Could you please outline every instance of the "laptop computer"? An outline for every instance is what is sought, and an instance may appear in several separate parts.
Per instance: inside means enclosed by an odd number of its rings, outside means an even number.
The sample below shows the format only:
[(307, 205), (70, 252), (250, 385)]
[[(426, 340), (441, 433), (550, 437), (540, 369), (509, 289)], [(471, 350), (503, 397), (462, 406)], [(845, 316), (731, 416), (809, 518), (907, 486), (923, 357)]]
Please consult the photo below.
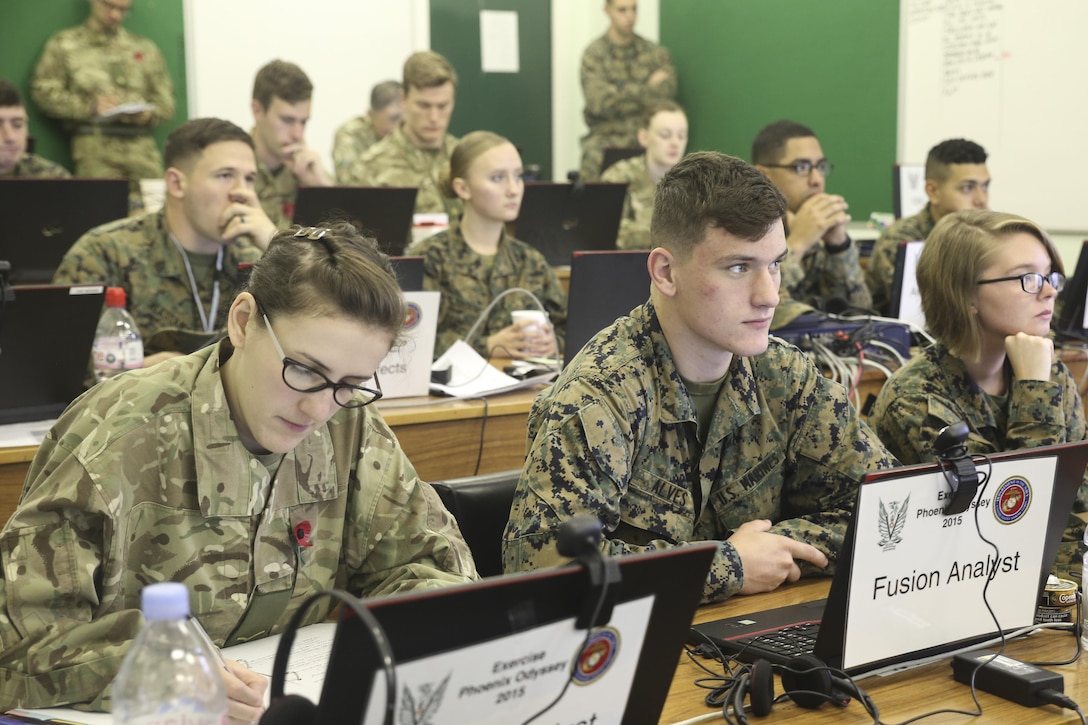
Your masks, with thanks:
[(928, 201), (928, 197), (925, 190), (925, 164), (894, 164), (892, 178), (893, 184), (893, 211), (896, 219), (916, 214), (923, 209)]
[(83, 286), (17, 287), (14, 291), (14, 299), (0, 305), (0, 424), (24, 422), (56, 418), (72, 400), (84, 391), (95, 330), (104, 302), (104, 287), (100, 285)]
[(10, 280), (12, 284), (48, 284), (64, 255), (76, 240), (86, 232), (101, 224), (126, 217), (129, 213), (129, 183), (123, 179), (42, 179), (10, 178), (0, 180), (0, 219), (5, 220), (0, 232), (0, 260), (11, 262), (12, 270)]
[(606, 183), (576, 183), (533, 182), (525, 184), (525, 190), (518, 218), (514, 223), (514, 236), (541, 251), (551, 266), (566, 266), (571, 264), (571, 254), (577, 250), (609, 250), (615, 248), (626, 191), (626, 184)]
[(1088, 298), (1088, 239), (1082, 245), (1075, 268), (1060, 296), (1062, 302), (1060, 314), (1054, 324), (1055, 331), (1062, 335), (1083, 340), (1088, 338), (1088, 306), (1086, 302)]
[(404, 295), (407, 305), (407, 311), (401, 344), (393, 348), (382, 361), (377, 370), (383, 394), (383, 399), (428, 395), (437, 330), (440, 292), (405, 291)]
[(362, 232), (375, 237), (382, 251), (391, 256), (402, 255), (410, 237), (417, 189), (413, 187), (357, 187), (335, 186), (331, 187), (299, 187), (296, 200), (293, 221), (303, 226), (317, 226), (333, 220), (347, 220)]
[[(586, 631), (575, 627), (576, 619), (596, 596), (582, 567), (561, 567), (487, 579), (454, 587), (368, 600), (364, 603), (384, 628), (396, 661), (398, 712), (414, 704), (430, 717), (412, 722), (523, 723), (563, 693), (541, 722), (601, 722), (656, 723), (665, 701), (685, 636), (702, 593), (709, 566), (717, 547), (713, 542), (700, 544), (615, 559), (623, 581), (610, 587), (611, 617), (594, 632), (572, 675), (572, 664), (586, 637)], [(385, 679), (375, 664), (377, 655), (365, 626), (345, 607), (336, 630), (319, 706), (318, 722), (380, 722), (385, 702)]]
[(414, 291), (422, 291), (424, 287), (424, 279), (425, 273), (424, 258), (420, 256), (394, 256), (389, 258), (401, 290), (405, 292)]
[(607, 251), (575, 251), (572, 257), (571, 265), (564, 363), (568, 365), (585, 344), (601, 330), (609, 326), (618, 318), (626, 315), (649, 298), (650, 280), (647, 266), (648, 250), (611, 250)]
[[(990, 473), (965, 513), (942, 516), (948, 488), (936, 464), (889, 469), (870, 474), (860, 488), (827, 600), (728, 617), (691, 628), (691, 643), (713, 642), (725, 652), (748, 662), (760, 657), (782, 665), (803, 651), (809, 651), (831, 666), (856, 674), (938, 655), (990, 639), (1000, 631), (981, 596), (988, 572), (995, 574), (985, 595), (1005, 633), (1033, 625), (1040, 594), (1053, 562), (1088, 461), (1088, 441), (997, 454), (979, 465), (979, 474)], [(997, 552), (981, 540), (975, 526), (975, 511), (984, 536), (996, 544)], [(811, 647), (779, 648), (779, 643), (794, 644), (807, 638)]]
[(925, 320), (921, 304), (921, 298), (916, 279), (917, 262), (925, 243), (924, 241), (899, 242), (896, 252), (895, 268), (889, 304), (889, 316), (912, 324), (920, 328), (925, 329)]

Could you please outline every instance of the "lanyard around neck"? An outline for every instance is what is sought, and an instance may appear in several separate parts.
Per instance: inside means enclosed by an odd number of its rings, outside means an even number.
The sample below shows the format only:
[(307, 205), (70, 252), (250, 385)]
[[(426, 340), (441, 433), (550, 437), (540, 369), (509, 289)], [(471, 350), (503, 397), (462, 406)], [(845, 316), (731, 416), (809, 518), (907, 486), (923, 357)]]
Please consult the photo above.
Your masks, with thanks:
[(213, 332), (220, 300), (220, 287), (219, 274), (222, 270), (223, 250), (222, 245), (218, 248), (217, 253), (211, 305), (208, 313), (206, 313), (201, 300), (198, 288), (187, 253), (172, 232), (169, 237), (181, 255), (188, 277), (194, 302), (200, 317), (203, 331), (207, 333)]

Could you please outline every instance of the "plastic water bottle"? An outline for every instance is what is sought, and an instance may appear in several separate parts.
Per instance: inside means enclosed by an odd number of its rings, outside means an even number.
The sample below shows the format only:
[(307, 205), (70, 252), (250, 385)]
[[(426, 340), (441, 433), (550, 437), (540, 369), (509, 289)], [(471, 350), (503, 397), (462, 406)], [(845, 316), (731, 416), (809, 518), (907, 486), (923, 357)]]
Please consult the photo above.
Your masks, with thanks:
[(189, 618), (189, 594), (184, 584), (168, 582), (146, 586), (141, 593), (142, 609), (146, 623), (132, 644), (112, 685), (112, 712), (115, 725), (220, 725), (227, 721), (226, 689), (219, 669), (221, 660), (217, 653), (211, 652), (205, 636), (197, 631), (198, 624)]
[(144, 358), (142, 338), (134, 320), (126, 309), (126, 295), (124, 289), (117, 287), (109, 287), (106, 292), (106, 308), (103, 312), (98, 323), (93, 344), (93, 357), (96, 383), (102, 381), (126, 370), (142, 367)]
[[(1081, 641), (1083, 647), (1088, 647), (1088, 619), (1088, 551), (1085, 552), (1082, 567), (1081, 592)], [(1086, 545), (1088, 545), (1088, 527), (1086, 527), (1083, 537)]]

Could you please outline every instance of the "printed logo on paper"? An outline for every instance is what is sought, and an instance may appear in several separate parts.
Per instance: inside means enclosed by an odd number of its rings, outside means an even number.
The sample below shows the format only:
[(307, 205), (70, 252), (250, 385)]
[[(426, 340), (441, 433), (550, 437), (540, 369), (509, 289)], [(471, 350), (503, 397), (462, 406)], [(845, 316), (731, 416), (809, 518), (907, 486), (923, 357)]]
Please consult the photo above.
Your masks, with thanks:
[(997, 490), (994, 500), (994, 514), (996, 519), (1003, 524), (1012, 524), (1022, 518), (1030, 506), (1032, 495), (1031, 487), (1028, 481), (1020, 476), (1012, 476), (1004, 481)]
[(400, 725), (433, 725), (452, 673), (439, 683), (425, 683), (420, 686), (418, 692), (413, 694), (407, 686), (402, 689), (401, 702), (397, 720)]
[(408, 302), (406, 306), (406, 312), (404, 324), (403, 326), (405, 330), (409, 330), (417, 326), (422, 318), (422, 312), (418, 303), (412, 302)]
[(909, 495), (901, 502), (893, 501), (887, 506), (881, 498), (880, 502), (877, 522), (880, 535), (878, 544), (883, 551), (890, 551), (895, 549), (897, 544), (902, 543), (902, 534), (906, 523), (910, 497)]
[(576, 663), (573, 678), (574, 683), (578, 685), (588, 685), (603, 675), (610, 667), (614, 661), (619, 649), (619, 633), (615, 628), (605, 627), (596, 632), (587, 643)]

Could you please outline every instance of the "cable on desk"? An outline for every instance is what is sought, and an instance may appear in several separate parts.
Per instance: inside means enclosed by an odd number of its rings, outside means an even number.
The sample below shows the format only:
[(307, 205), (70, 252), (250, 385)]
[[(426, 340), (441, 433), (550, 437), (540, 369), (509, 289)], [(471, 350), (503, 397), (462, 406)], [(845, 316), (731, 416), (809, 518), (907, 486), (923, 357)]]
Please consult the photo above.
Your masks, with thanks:
[(481, 418), (479, 439), (477, 457), (473, 474), (475, 476), (479, 474), (485, 441), (485, 433), (489, 410), (489, 403), (487, 397), (482, 396), (478, 399), (482, 400), (484, 408), (482, 417)]

